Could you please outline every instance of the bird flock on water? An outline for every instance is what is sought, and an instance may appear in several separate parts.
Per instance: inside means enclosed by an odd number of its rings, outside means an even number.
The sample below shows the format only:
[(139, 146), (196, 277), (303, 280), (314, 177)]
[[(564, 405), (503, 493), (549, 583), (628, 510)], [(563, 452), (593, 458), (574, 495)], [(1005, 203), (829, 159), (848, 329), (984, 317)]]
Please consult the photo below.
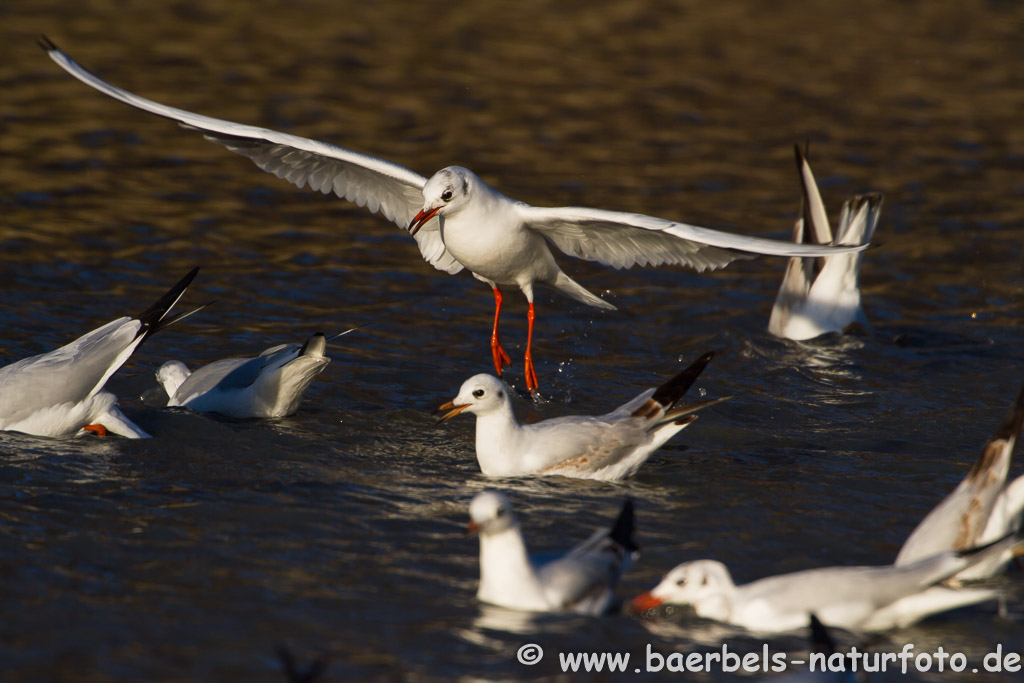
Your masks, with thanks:
[[(767, 326), (771, 335), (801, 341), (867, 326), (859, 283), (860, 264), (880, 218), (882, 195), (867, 194), (845, 201), (834, 233), (805, 153), (795, 149), (803, 205), (790, 243), (723, 232), (663, 218), (584, 207), (537, 207), (503, 196), (468, 169), (450, 165), (427, 178), (392, 162), (315, 140), (200, 115), (145, 99), (99, 79), (44, 37), (40, 46), (71, 76), (106, 95), (195, 131), (297, 186), (336, 195), (383, 216), (409, 233), (430, 265), (453, 276), (464, 269), (491, 288), (496, 303), (489, 351), (495, 373), (467, 378), (453, 399), (440, 407), (442, 423), (466, 412), (476, 417), (475, 451), (482, 474), (489, 477), (560, 476), (616, 481), (633, 475), (657, 449), (699, 417), (697, 412), (733, 397), (682, 401), (715, 354), (706, 352), (676, 375), (605, 414), (563, 416), (527, 424), (518, 421), (505, 375), (512, 360), (501, 344), (499, 326), (504, 288), (517, 287), (528, 302), (528, 332), (522, 368), (524, 384), (532, 394), (540, 389), (531, 351), (536, 317), (534, 287), (540, 283), (589, 306), (614, 311), (614, 306), (577, 283), (556, 264), (552, 247), (568, 255), (614, 267), (682, 265), (701, 271), (721, 268), (736, 260), (764, 254), (789, 258)], [(624, 603), (625, 611), (654, 618), (663, 605), (689, 605), (697, 615), (756, 633), (777, 633), (806, 627), (811, 621), (862, 633), (902, 628), (935, 613), (997, 598), (999, 589), (974, 583), (1000, 574), (1024, 546), (1020, 531), (1024, 499), (1024, 477), (1008, 481), (1013, 449), (1024, 419), (1024, 387), (1010, 411), (961, 484), (918, 524), (891, 565), (816, 568), (736, 585), (723, 563), (705, 559), (687, 561), (668, 572), (658, 585)], [(202, 310), (205, 305), (172, 314), (200, 269), (194, 268), (142, 314), (118, 318), (54, 350), (0, 367), (0, 429), (60, 439), (88, 434), (141, 438), (150, 436), (123, 414), (105, 383), (153, 334)], [(509, 496), (494, 489), (478, 493), (470, 502), (468, 530), (479, 535), (480, 563), (479, 601), (515, 610), (601, 615), (620, 607), (615, 585), (637, 555), (633, 503), (627, 499), (613, 524), (555, 558), (530, 556)], [(253, 356), (220, 360), (191, 371), (181, 360), (166, 361), (155, 374), (168, 405), (241, 418), (276, 418), (296, 413), (307, 388), (328, 364), (326, 335), (317, 332), (301, 343), (280, 344)]]

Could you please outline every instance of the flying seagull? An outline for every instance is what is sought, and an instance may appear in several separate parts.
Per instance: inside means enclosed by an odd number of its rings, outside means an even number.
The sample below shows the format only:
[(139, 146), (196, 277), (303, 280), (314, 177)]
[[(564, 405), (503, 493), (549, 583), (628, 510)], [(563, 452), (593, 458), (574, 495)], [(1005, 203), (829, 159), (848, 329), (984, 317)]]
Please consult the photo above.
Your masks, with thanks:
[(523, 366), (527, 388), (533, 392), (539, 387), (531, 351), (535, 316), (534, 285), (541, 282), (580, 302), (611, 311), (616, 307), (585, 289), (562, 271), (551, 252), (550, 244), (569, 255), (618, 268), (665, 264), (688, 265), (700, 271), (720, 268), (751, 253), (790, 257), (819, 257), (862, 250), (865, 245), (843, 246), (805, 245), (733, 234), (646, 215), (582, 207), (535, 207), (500, 194), (467, 168), (449, 165), (427, 178), (395, 163), (316, 140), (204, 116), (151, 101), (110, 84), (80, 66), (45, 36), (39, 44), (59, 66), (77, 79), (107, 95), (144, 111), (169, 118), (238, 154), (248, 157), (259, 167), (301, 187), (334, 194), (379, 213), (411, 233), (425, 260), (438, 269), (453, 274), (465, 269), (494, 290), (495, 314), (491, 340), (492, 359), (498, 376), (511, 361), (499, 342), (498, 325), (502, 303), (501, 286), (517, 286), (528, 300), (528, 334)]

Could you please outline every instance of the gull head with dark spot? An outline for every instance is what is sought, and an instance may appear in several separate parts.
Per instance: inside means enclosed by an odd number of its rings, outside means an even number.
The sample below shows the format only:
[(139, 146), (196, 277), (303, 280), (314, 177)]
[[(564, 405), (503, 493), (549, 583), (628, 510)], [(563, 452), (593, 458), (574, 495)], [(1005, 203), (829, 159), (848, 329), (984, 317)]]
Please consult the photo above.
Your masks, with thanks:
[(439, 411), (449, 411), (440, 418), (439, 423), (447, 421), (463, 412), (470, 412), (480, 416), (488, 415), (500, 411), (511, 411), (511, 406), (507, 391), (502, 381), (492, 375), (484, 374), (478, 374), (465, 381), (456, 397), (438, 408)]
[(735, 592), (735, 585), (727, 568), (719, 562), (708, 560), (699, 560), (679, 565), (666, 574), (660, 583), (649, 591), (634, 598), (631, 603), (632, 609), (638, 613), (665, 604), (678, 604), (700, 606), (700, 614), (721, 621), (727, 620), (730, 609), (730, 595)]
[(473, 187), (482, 181), (470, 170), (459, 166), (450, 166), (436, 172), (426, 183), (423, 188), (424, 206), (414, 217), (409, 226), (409, 233), (414, 235), (430, 220), (436, 215), (440, 221), (456, 213), (471, 201)]
[(485, 491), (475, 496), (470, 505), (470, 521), (467, 526), (467, 532), (488, 535), (504, 532), (517, 524), (509, 499), (504, 495), (495, 491)]

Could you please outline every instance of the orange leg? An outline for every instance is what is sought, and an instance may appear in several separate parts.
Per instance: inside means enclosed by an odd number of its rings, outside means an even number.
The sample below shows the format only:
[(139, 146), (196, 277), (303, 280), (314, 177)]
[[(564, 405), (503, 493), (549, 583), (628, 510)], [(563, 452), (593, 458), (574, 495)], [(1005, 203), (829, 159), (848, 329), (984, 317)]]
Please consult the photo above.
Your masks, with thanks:
[(103, 437), (108, 436), (108, 431), (103, 425), (99, 424), (88, 424), (83, 427), (83, 430), (93, 432), (98, 436)]
[(532, 393), (537, 391), (539, 385), (533, 363), (532, 356), (532, 341), (535, 317), (535, 311), (534, 304), (530, 301), (528, 312), (528, 336), (526, 350), (524, 358), (525, 362), (525, 368), (524, 373), (528, 390)]
[(503, 298), (499, 289), (495, 286), (493, 290), (495, 298), (495, 312), (494, 323), (491, 340), (491, 348), (493, 361), (498, 377), (502, 376), (503, 366), (512, 364), (510, 358), (500, 344), (498, 333), (498, 326)]

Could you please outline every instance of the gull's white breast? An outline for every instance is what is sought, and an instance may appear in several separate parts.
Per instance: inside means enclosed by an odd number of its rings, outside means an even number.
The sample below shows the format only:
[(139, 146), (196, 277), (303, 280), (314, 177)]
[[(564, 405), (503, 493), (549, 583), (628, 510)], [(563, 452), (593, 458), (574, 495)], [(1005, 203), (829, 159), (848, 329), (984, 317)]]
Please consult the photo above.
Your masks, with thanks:
[(533, 281), (552, 281), (558, 272), (558, 268), (544, 238), (524, 225), (517, 209), (517, 203), (487, 188), (476, 192), (471, 202), (452, 216), (443, 218), (441, 224), (441, 237), (447, 250), (462, 264), (476, 275), (499, 284), (524, 286)]

